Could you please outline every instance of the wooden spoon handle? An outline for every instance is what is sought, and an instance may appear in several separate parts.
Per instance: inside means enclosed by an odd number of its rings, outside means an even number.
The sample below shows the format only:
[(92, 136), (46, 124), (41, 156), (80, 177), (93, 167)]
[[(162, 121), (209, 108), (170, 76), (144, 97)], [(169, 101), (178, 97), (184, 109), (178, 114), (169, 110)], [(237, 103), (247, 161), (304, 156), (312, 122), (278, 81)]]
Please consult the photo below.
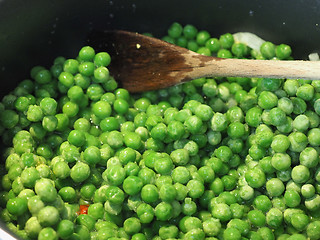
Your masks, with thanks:
[(320, 80), (320, 61), (294, 61), (290, 60), (286, 61), (274, 60), (259, 60), (237, 59), (230, 59), (210, 58), (212, 59), (204, 62), (202, 60), (202, 67), (201, 65), (195, 68), (190, 74), (192, 78), (215, 76), (225, 77), (229, 76), (238, 77), (253, 77), (276, 78), (286, 78), (301, 79)]

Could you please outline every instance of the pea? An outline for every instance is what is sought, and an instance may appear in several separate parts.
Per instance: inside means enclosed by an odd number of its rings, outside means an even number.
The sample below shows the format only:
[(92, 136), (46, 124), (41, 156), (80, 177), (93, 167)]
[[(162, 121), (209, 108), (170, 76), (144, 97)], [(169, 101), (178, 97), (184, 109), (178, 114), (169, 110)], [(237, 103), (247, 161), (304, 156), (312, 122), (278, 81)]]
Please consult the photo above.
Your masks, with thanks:
[(64, 86), (68, 88), (70, 88), (74, 83), (74, 78), (72, 74), (68, 72), (61, 72), (58, 78), (60, 83)]
[(232, 215), (232, 213), (229, 206), (227, 204), (223, 203), (220, 203), (213, 207), (212, 213), (213, 217), (217, 218), (218, 219), (223, 222), (225, 222), (231, 219)]
[(50, 239), (50, 240), (52, 239), (53, 240), (58, 238), (57, 233), (52, 227), (47, 227), (43, 228), (39, 233), (38, 238), (40, 240)]
[(286, 122), (286, 114), (280, 109), (276, 107), (271, 109), (269, 115), (271, 123), (272, 124), (275, 126), (279, 126), (285, 124)]
[(6, 207), (10, 213), (16, 216), (19, 216), (23, 214), (27, 211), (27, 200), (23, 198), (11, 198), (13, 199), (9, 199), (6, 205)]
[(204, 45), (209, 38), (210, 38), (210, 34), (209, 32), (205, 30), (202, 30), (198, 32), (196, 36), (196, 42), (200, 45)]
[(188, 39), (192, 39), (195, 38), (196, 35), (198, 31), (196, 27), (190, 24), (188, 24), (183, 27), (183, 32), (184, 36)]
[(73, 181), (78, 183), (81, 182), (82, 182), (88, 178), (90, 174), (90, 166), (85, 163), (81, 162), (77, 162), (71, 169), (70, 172), (70, 176)]
[(281, 44), (276, 47), (275, 52), (276, 56), (280, 59), (286, 59), (290, 56), (292, 51), (290, 46), (285, 44)]
[(317, 166), (318, 162), (319, 162), (319, 158), (317, 152), (314, 148), (310, 147), (307, 147), (300, 153), (299, 158), (300, 164), (306, 166), (308, 168), (312, 168), (316, 166)]
[(42, 229), (42, 228), (39, 222), (36, 217), (32, 217), (28, 219), (25, 224), (25, 231), (27, 232), (28, 236), (35, 238), (37, 237)]
[(46, 178), (42, 178), (35, 183), (35, 191), (41, 198), (44, 202), (52, 202), (56, 199), (57, 195), (57, 191), (53, 184), (51, 180)]
[(39, 223), (43, 226), (46, 227), (52, 226), (58, 223), (59, 219), (59, 213), (57, 209), (55, 207), (51, 206), (46, 206), (39, 211), (38, 216)]
[(308, 168), (303, 165), (296, 165), (292, 170), (291, 176), (294, 182), (295, 181), (297, 183), (304, 183), (308, 180), (310, 176), (310, 172)]
[(137, 214), (142, 224), (143, 223), (150, 223), (154, 218), (154, 211), (152, 207), (149, 204), (143, 203), (142, 204), (141, 203), (137, 209)]
[(173, 38), (177, 38), (181, 36), (179, 35), (181, 35), (183, 31), (183, 27), (181, 26), (182, 25), (176, 22), (175, 22), (169, 27), (168, 31), (168, 35)]
[(320, 139), (317, 137), (319, 136), (318, 133), (320, 129), (318, 128), (314, 128), (310, 130), (309, 130), (308, 134), (307, 138), (308, 136), (308, 140), (311, 146), (319, 146), (320, 144)]
[(315, 189), (313, 185), (309, 184), (304, 184), (301, 188), (301, 195), (306, 198), (310, 198), (314, 196), (315, 192)]
[(276, 48), (274, 44), (270, 42), (266, 41), (268, 42), (264, 42), (260, 47), (261, 54), (267, 59), (270, 59), (274, 57), (276, 53), (275, 52), (275, 48)]
[(293, 132), (288, 136), (290, 143), (290, 147), (289, 149), (295, 152), (300, 152), (304, 149), (306, 148), (308, 141), (307, 143), (307, 138), (305, 134), (301, 132)]
[(219, 39), (220, 43), (222, 48), (228, 49), (231, 48), (234, 42), (234, 38), (233, 38), (232, 34), (228, 33), (221, 35)]
[(24, 169), (21, 173), (21, 180), (24, 186), (27, 187), (32, 188), (34, 187), (37, 180), (40, 179), (40, 174), (36, 168), (32, 167)]
[(65, 238), (70, 237), (74, 232), (74, 226), (73, 222), (69, 221), (71, 220), (64, 220), (60, 221), (57, 228), (57, 234), (62, 237)]
[(107, 67), (110, 63), (111, 62), (111, 58), (109, 54), (106, 52), (100, 52), (96, 54), (95, 54), (94, 58), (94, 62), (96, 66), (103, 66)]
[(269, 196), (264, 195), (261, 195), (257, 196), (254, 200), (254, 206), (259, 210), (263, 212), (268, 212), (272, 206), (272, 202), (271, 201), (268, 197)]
[(164, 202), (160, 202), (155, 208), (155, 215), (157, 219), (161, 221), (165, 221), (169, 220), (172, 216), (172, 210), (173, 212), (172, 206), (168, 203)]
[(257, 107), (253, 107), (248, 110), (245, 118), (246, 122), (249, 126), (256, 127), (261, 123), (262, 117), (262, 111), (261, 109)]
[(320, 222), (318, 221), (313, 221), (315, 222), (311, 222), (307, 227), (307, 236), (311, 238), (309, 239), (315, 239), (320, 236), (319, 234), (320, 234), (319, 230), (320, 224)]
[(264, 226), (266, 222), (266, 218), (264, 214), (259, 210), (252, 210), (248, 212), (248, 218), (251, 223), (256, 226), (260, 227)]
[(58, 192), (62, 199), (66, 202), (73, 202), (76, 198), (76, 192), (74, 188), (70, 187), (64, 187), (60, 189), (59, 192)]
[(264, 185), (266, 181), (266, 177), (264, 172), (260, 169), (258, 168), (254, 168), (256, 169), (251, 169), (246, 172), (245, 174), (245, 178), (249, 185), (254, 188), (258, 188)]
[(285, 201), (287, 206), (292, 207), (296, 207), (300, 204), (301, 198), (299, 194), (294, 190), (287, 190), (284, 195)]
[(272, 166), (277, 170), (282, 171), (287, 170), (291, 165), (291, 158), (288, 154), (282, 153), (277, 153), (273, 155), (271, 162)]
[(123, 182), (123, 187), (125, 192), (130, 195), (134, 195), (138, 193), (142, 189), (143, 183), (141, 179), (135, 176), (128, 176)]
[(266, 188), (269, 195), (269, 196), (274, 197), (280, 196), (283, 192), (285, 188), (284, 185), (282, 181), (276, 178), (272, 178), (266, 182)]

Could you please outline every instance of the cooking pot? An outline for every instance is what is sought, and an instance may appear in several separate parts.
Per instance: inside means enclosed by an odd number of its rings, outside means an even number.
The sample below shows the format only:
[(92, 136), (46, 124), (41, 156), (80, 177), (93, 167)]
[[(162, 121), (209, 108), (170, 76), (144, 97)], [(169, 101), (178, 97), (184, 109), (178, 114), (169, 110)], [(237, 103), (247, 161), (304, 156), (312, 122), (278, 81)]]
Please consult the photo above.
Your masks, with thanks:
[[(320, 1), (310, 0), (281, 1), (275, 0), (264, 1), (256, 0), (245, 0), (241, 1), (233, 0), (202, 0), (198, 1), (186, 0), (165, 0), (159, 1), (135, 0), (103, 0), (87, 1), (71, 0), (65, 1), (59, 0), (55, 1), (49, 0), (0, 0), (0, 74), (1, 88), (0, 93), (2, 97), (12, 89), (21, 80), (29, 78), (30, 68), (36, 65), (49, 66), (55, 57), (60, 55), (73, 57), (86, 42), (87, 37), (92, 30), (122, 29), (140, 32), (151, 32), (156, 36), (163, 36), (171, 23), (176, 21), (182, 24), (193, 24), (199, 29), (209, 30), (213, 37), (228, 32), (232, 33), (242, 31), (252, 32), (264, 39), (278, 44), (285, 43), (292, 46), (294, 58), (306, 59), (309, 53), (320, 51)], [(9, 239), (4, 232), (0, 233), (0, 239)], [(4, 224), (0, 222), (1, 229), (6, 230)]]

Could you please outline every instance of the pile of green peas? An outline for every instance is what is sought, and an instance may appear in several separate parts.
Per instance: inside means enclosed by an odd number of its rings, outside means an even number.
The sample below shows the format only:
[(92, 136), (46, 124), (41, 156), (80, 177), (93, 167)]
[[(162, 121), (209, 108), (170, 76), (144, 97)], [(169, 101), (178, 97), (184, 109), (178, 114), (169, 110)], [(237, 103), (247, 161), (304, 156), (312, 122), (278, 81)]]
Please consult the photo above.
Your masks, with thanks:
[[(165, 89), (137, 94), (132, 94), (120, 87), (109, 73), (110, 55), (105, 52), (96, 53), (92, 47), (84, 46), (76, 58), (57, 57), (50, 68), (39, 66), (32, 68), (29, 79), (21, 81), (15, 89), (3, 98), (0, 104), (0, 130), (5, 148), (3, 155), (5, 163), (0, 166), (1, 177), (0, 199), (1, 217), (11, 231), (23, 239), (103, 240), (108, 239), (158, 240), (175, 239), (214, 240), (218, 239), (233, 240), (285, 240), (320, 239), (320, 167), (319, 163), (320, 141), (320, 81), (310, 81), (295, 79), (267, 79), (230, 77), (226, 78), (203, 78)], [(243, 43), (234, 41), (233, 35), (228, 33), (216, 38), (190, 24), (184, 26), (175, 22), (169, 28), (164, 40), (202, 54), (228, 58), (247, 58), (277, 60), (292, 59), (290, 46), (284, 44), (276, 45), (270, 42), (263, 43), (259, 51), (251, 49)]]

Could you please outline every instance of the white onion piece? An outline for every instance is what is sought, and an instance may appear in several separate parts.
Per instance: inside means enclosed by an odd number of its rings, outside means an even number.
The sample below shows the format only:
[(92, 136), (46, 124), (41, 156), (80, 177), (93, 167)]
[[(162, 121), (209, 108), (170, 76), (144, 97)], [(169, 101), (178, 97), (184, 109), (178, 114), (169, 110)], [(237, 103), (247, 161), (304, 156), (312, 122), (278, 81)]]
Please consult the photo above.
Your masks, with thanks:
[(319, 55), (318, 53), (312, 53), (308, 55), (310, 61), (319, 61), (320, 60)]
[(235, 42), (240, 42), (245, 44), (251, 48), (255, 50), (260, 52), (260, 48), (261, 44), (265, 42), (266, 41), (256, 35), (252, 33), (248, 32), (239, 32), (234, 34), (233, 35)]

